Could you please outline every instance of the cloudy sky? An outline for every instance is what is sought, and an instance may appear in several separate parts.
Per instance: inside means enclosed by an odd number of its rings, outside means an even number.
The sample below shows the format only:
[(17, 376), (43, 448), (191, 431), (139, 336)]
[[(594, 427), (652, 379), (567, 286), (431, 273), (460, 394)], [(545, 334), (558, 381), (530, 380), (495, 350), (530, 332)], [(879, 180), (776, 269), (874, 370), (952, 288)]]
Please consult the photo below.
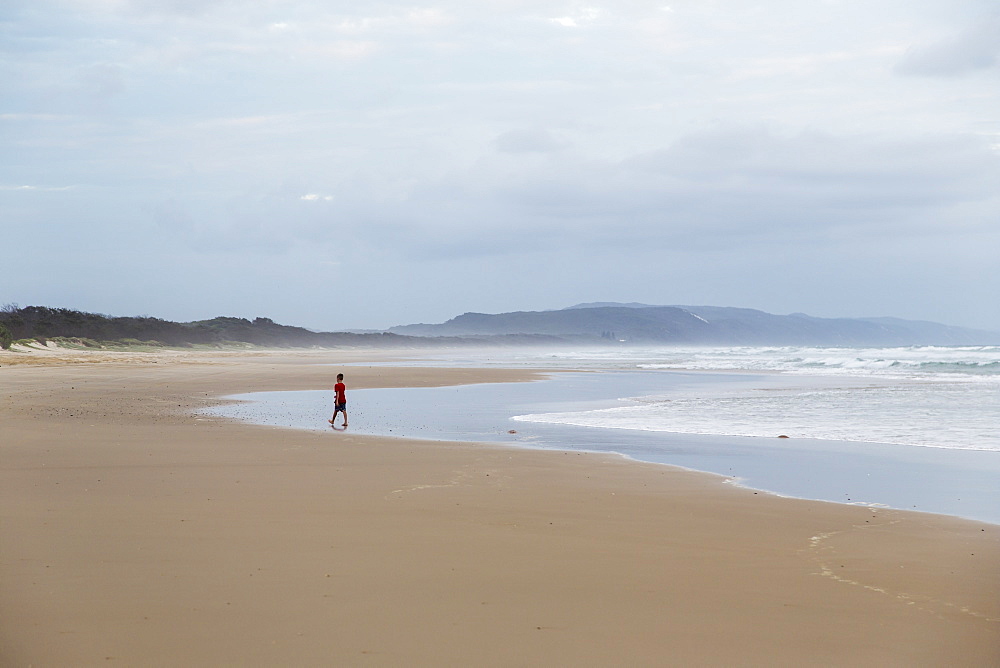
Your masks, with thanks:
[(543, 310), (595, 300), (733, 306), (834, 317), (888, 315), (1000, 330), (1000, 12), (996, 0), (617, 0), (608, 3), (537, 0), (445, 1), (199, 0), (3, 0), (0, 17), (0, 301), (188, 321), (222, 315), (258, 317), (325, 330), (441, 321), (467, 311)]

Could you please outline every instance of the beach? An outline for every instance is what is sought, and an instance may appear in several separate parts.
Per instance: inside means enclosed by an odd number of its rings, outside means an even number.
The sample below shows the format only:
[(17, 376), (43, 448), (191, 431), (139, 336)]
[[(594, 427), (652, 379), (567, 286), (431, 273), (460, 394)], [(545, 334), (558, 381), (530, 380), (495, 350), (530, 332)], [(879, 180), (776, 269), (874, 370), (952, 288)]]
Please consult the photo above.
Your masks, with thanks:
[(517, 449), (497, 444), (428, 441), (250, 425), (197, 412), (232, 394), (276, 390), (330, 390), (339, 364), (349, 364), (348, 391), (359, 389), (528, 381), (539, 373), (524, 369), (391, 366), (401, 353), (354, 351), (295, 351), (0, 354), (0, 531), (0, 664), (13, 666), (170, 665), (489, 665), (740, 665), (987, 666), (1000, 664), (1000, 526), (944, 516), (780, 497), (725, 483), (724, 478), (605, 454)]

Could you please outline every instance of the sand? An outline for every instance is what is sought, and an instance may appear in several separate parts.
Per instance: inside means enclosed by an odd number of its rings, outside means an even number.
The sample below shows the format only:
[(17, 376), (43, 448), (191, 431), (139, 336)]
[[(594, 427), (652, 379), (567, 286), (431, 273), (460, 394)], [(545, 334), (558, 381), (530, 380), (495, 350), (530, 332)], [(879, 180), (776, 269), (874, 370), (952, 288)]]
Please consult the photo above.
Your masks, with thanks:
[[(434, 443), (243, 425), (192, 413), (226, 394), (262, 390), (329, 388), (338, 363), (390, 359), (386, 352), (122, 353), (0, 353), (0, 663), (4, 666), (215, 666), (219, 665), (594, 666), (742, 665), (747, 666), (1000, 666), (1000, 526), (916, 513), (781, 498), (725, 484), (721, 478), (602, 455), (528, 451), (478, 444)], [(526, 370), (349, 367), (349, 388), (524, 380)]]

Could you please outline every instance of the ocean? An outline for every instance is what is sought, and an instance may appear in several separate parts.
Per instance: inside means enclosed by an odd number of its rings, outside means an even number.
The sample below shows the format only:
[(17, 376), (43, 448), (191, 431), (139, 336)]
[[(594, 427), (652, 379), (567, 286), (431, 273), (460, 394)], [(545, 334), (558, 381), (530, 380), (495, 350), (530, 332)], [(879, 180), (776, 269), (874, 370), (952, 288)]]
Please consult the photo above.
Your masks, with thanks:
[(593, 410), (521, 415), (514, 419), (612, 429), (626, 429), (695, 434), (772, 437), (777, 430), (788, 437), (895, 444), (924, 447), (1000, 451), (1000, 347), (820, 348), (785, 347), (771, 348), (708, 348), (642, 349), (592, 353), (581, 352), (550, 355), (550, 360), (597, 369), (637, 369), (658, 371), (753, 372), (765, 374), (759, 383), (734, 387), (721, 383), (714, 388), (671, 388), (666, 392), (616, 398), (618, 405)]
[[(1000, 524), (1000, 347), (829, 348), (781, 347), (645, 348), (624, 347), (615, 349), (452, 352), (384, 365), (491, 366), (554, 370), (550, 379), (534, 383), (488, 384), (441, 388), (350, 390), (351, 432), (417, 438), (499, 443), (520, 447), (605, 452), (727, 476), (732, 482), (788, 496), (935, 512)], [(330, 393), (309, 391), (242, 394), (247, 402), (215, 409), (215, 413), (263, 424), (328, 430)], [(342, 367), (350, 385), (350, 365)]]

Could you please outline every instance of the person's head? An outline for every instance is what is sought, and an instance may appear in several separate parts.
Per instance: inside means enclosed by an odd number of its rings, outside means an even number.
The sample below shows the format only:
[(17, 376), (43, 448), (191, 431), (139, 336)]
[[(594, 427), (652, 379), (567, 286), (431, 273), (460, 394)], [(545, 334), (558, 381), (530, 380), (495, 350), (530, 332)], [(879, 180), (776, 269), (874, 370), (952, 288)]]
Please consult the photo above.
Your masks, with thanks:
[(339, 381), (343, 381), (344, 377), (343, 373), (338, 373), (337, 376), (337, 380)]

